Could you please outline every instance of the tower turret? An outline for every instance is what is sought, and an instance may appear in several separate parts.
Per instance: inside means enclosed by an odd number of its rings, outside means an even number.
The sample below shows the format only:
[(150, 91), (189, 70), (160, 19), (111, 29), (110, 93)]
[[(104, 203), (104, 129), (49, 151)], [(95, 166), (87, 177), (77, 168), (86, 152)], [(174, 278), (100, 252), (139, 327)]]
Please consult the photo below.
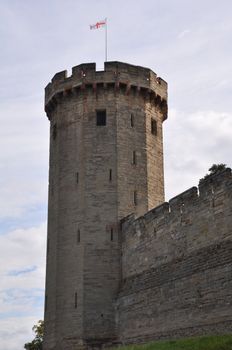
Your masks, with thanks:
[(96, 71), (94, 62), (73, 67), (71, 76), (67, 77), (67, 71), (57, 73), (45, 89), (45, 110), (50, 121), (50, 155), (47, 260), (45, 313), (45, 333), (44, 350), (74, 349), (88, 345), (96, 345), (114, 341), (118, 338), (115, 323), (114, 302), (116, 298), (121, 277), (120, 259), (121, 253), (119, 220), (133, 212), (138, 217), (164, 201), (163, 155), (162, 123), (167, 117), (167, 83), (149, 69), (118, 62), (106, 62), (104, 71)]

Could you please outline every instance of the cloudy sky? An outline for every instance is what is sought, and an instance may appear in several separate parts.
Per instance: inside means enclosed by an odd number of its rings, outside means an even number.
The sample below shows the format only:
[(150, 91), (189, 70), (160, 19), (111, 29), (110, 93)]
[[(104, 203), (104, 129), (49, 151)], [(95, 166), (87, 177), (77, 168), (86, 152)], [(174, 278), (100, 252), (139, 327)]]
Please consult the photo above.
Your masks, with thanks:
[(231, 18), (232, 4), (231, 0), (145, 0), (141, 1), (127, 0), (39, 0), (0, 0), (0, 126), (0, 339), (0, 350), (14, 350), (23, 349), (24, 343), (32, 338), (31, 326), (43, 317), (46, 222), (48, 170), (48, 132), (49, 124), (43, 109), (44, 88), (56, 72), (66, 69), (70, 72), (71, 67), (83, 62), (97, 62), (97, 69), (102, 69), (104, 58), (104, 30), (90, 31), (89, 24), (93, 24), (98, 20), (108, 18), (109, 60), (117, 60), (149, 67), (169, 83), (169, 117), (164, 126), (166, 200), (196, 184), (213, 163), (225, 163), (232, 167), (232, 100), (231, 96), (232, 84), (232, 22)]

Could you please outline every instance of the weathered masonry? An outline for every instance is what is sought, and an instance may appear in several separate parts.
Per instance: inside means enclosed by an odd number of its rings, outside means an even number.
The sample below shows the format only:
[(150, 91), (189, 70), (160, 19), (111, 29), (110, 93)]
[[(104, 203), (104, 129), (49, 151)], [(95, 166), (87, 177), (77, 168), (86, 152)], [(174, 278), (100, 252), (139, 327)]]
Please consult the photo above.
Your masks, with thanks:
[(96, 71), (95, 64), (83, 64), (73, 68), (71, 77), (67, 77), (66, 71), (57, 73), (46, 88), (45, 101), (45, 109), (50, 122), (50, 162), (49, 185), (48, 235), (44, 349), (75, 349), (79, 347), (117, 342), (118, 332), (116, 321), (115, 304), (121, 282), (121, 258), (120, 219), (132, 213), (139, 217), (164, 201), (163, 158), (162, 123), (167, 117), (167, 84), (149, 69), (118, 62), (105, 62), (105, 71)]
[(195, 335), (232, 333), (232, 176), (229, 168), (200, 182), (199, 188), (194, 187), (172, 199), (168, 203), (164, 202), (162, 123), (167, 117), (167, 84), (149, 69), (118, 62), (105, 62), (105, 71), (96, 71), (95, 64), (83, 64), (73, 68), (71, 77), (67, 77), (66, 71), (57, 73), (45, 89), (45, 109), (50, 122), (50, 158), (48, 223), (44, 350), (75, 350), (120, 344), (143, 342), (151, 340)]
[(199, 189), (194, 187), (165, 203), (153, 209), (137, 220), (133, 214), (124, 220), (122, 227), (122, 283), (116, 303), (117, 313), (119, 342), (123, 343), (142, 342), (156, 339), (182, 337), (207, 334), (219, 334), (232, 333), (232, 181), (231, 168), (224, 171), (200, 183)]

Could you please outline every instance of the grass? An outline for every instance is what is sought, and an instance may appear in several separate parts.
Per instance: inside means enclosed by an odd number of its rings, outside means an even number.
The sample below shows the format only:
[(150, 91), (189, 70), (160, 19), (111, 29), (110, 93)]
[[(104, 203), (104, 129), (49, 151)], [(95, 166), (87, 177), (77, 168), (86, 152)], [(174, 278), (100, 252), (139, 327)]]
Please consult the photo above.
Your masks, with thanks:
[(232, 350), (232, 335), (225, 335), (223, 336), (214, 336), (200, 337), (188, 338), (179, 340), (165, 341), (153, 342), (145, 344), (139, 345), (131, 345), (119, 347), (118, 349), (123, 350)]

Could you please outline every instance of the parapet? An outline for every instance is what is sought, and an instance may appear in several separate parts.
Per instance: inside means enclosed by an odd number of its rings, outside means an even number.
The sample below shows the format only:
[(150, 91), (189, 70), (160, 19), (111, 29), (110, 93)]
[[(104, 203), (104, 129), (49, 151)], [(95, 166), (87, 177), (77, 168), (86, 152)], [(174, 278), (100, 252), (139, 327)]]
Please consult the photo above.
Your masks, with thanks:
[(166, 224), (172, 217), (177, 218), (177, 222), (180, 219), (182, 214), (186, 213), (191, 212), (194, 206), (201, 208), (202, 205), (210, 205), (212, 198), (222, 194), (220, 193), (230, 193), (232, 196), (232, 173), (230, 168), (226, 168), (226, 169), (222, 171), (212, 175), (210, 175), (199, 183), (199, 187), (193, 187), (189, 189), (169, 200), (169, 202), (165, 202), (157, 207), (153, 208), (143, 216), (135, 219), (133, 215), (131, 215), (121, 220), (122, 234), (122, 239), (127, 238), (123, 235), (127, 235), (130, 230), (130, 227), (135, 227), (141, 224), (146, 226), (150, 221), (156, 222), (160, 220), (165, 219)]
[(184, 206), (190, 204), (194, 203), (198, 198), (198, 191), (197, 187), (193, 187), (176, 196), (169, 201), (170, 209), (171, 212), (176, 212), (174, 211), (182, 212)]
[(220, 188), (226, 187), (228, 185), (232, 183), (232, 175), (231, 170), (230, 168), (226, 168), (226, 169), (222, 171), (208, 176), (204, 179), (202, 179), (199, 183), (199, 187), (200, 197), (205, 197), (209, 195), (210, 194), (212, 194)]
[(74, 93), (82, 92), (84, 89), (89, 88), (95, 91), (99, 87), (105, 86), (103, 87), (105, 88), (114, 86), (115, 90), (124, 89), (125, 93), (129, 94), (132, 90), (142, 94), (161, 109), (163, 113), (163, 120), (167, 119), (167, 83), (159, 77), (150, 69), (125, 63), (114, 61), (116, 62), (105, 62), (104, 71), (96, 71), (96, 63), (89, 63), (81, 64), (72, 68), (72, 75), (68, 78), (66, 70), (55, 74), (51, 81), (45, 88), (45, 110), (47, 114), (54, 108), (59, 98)]

